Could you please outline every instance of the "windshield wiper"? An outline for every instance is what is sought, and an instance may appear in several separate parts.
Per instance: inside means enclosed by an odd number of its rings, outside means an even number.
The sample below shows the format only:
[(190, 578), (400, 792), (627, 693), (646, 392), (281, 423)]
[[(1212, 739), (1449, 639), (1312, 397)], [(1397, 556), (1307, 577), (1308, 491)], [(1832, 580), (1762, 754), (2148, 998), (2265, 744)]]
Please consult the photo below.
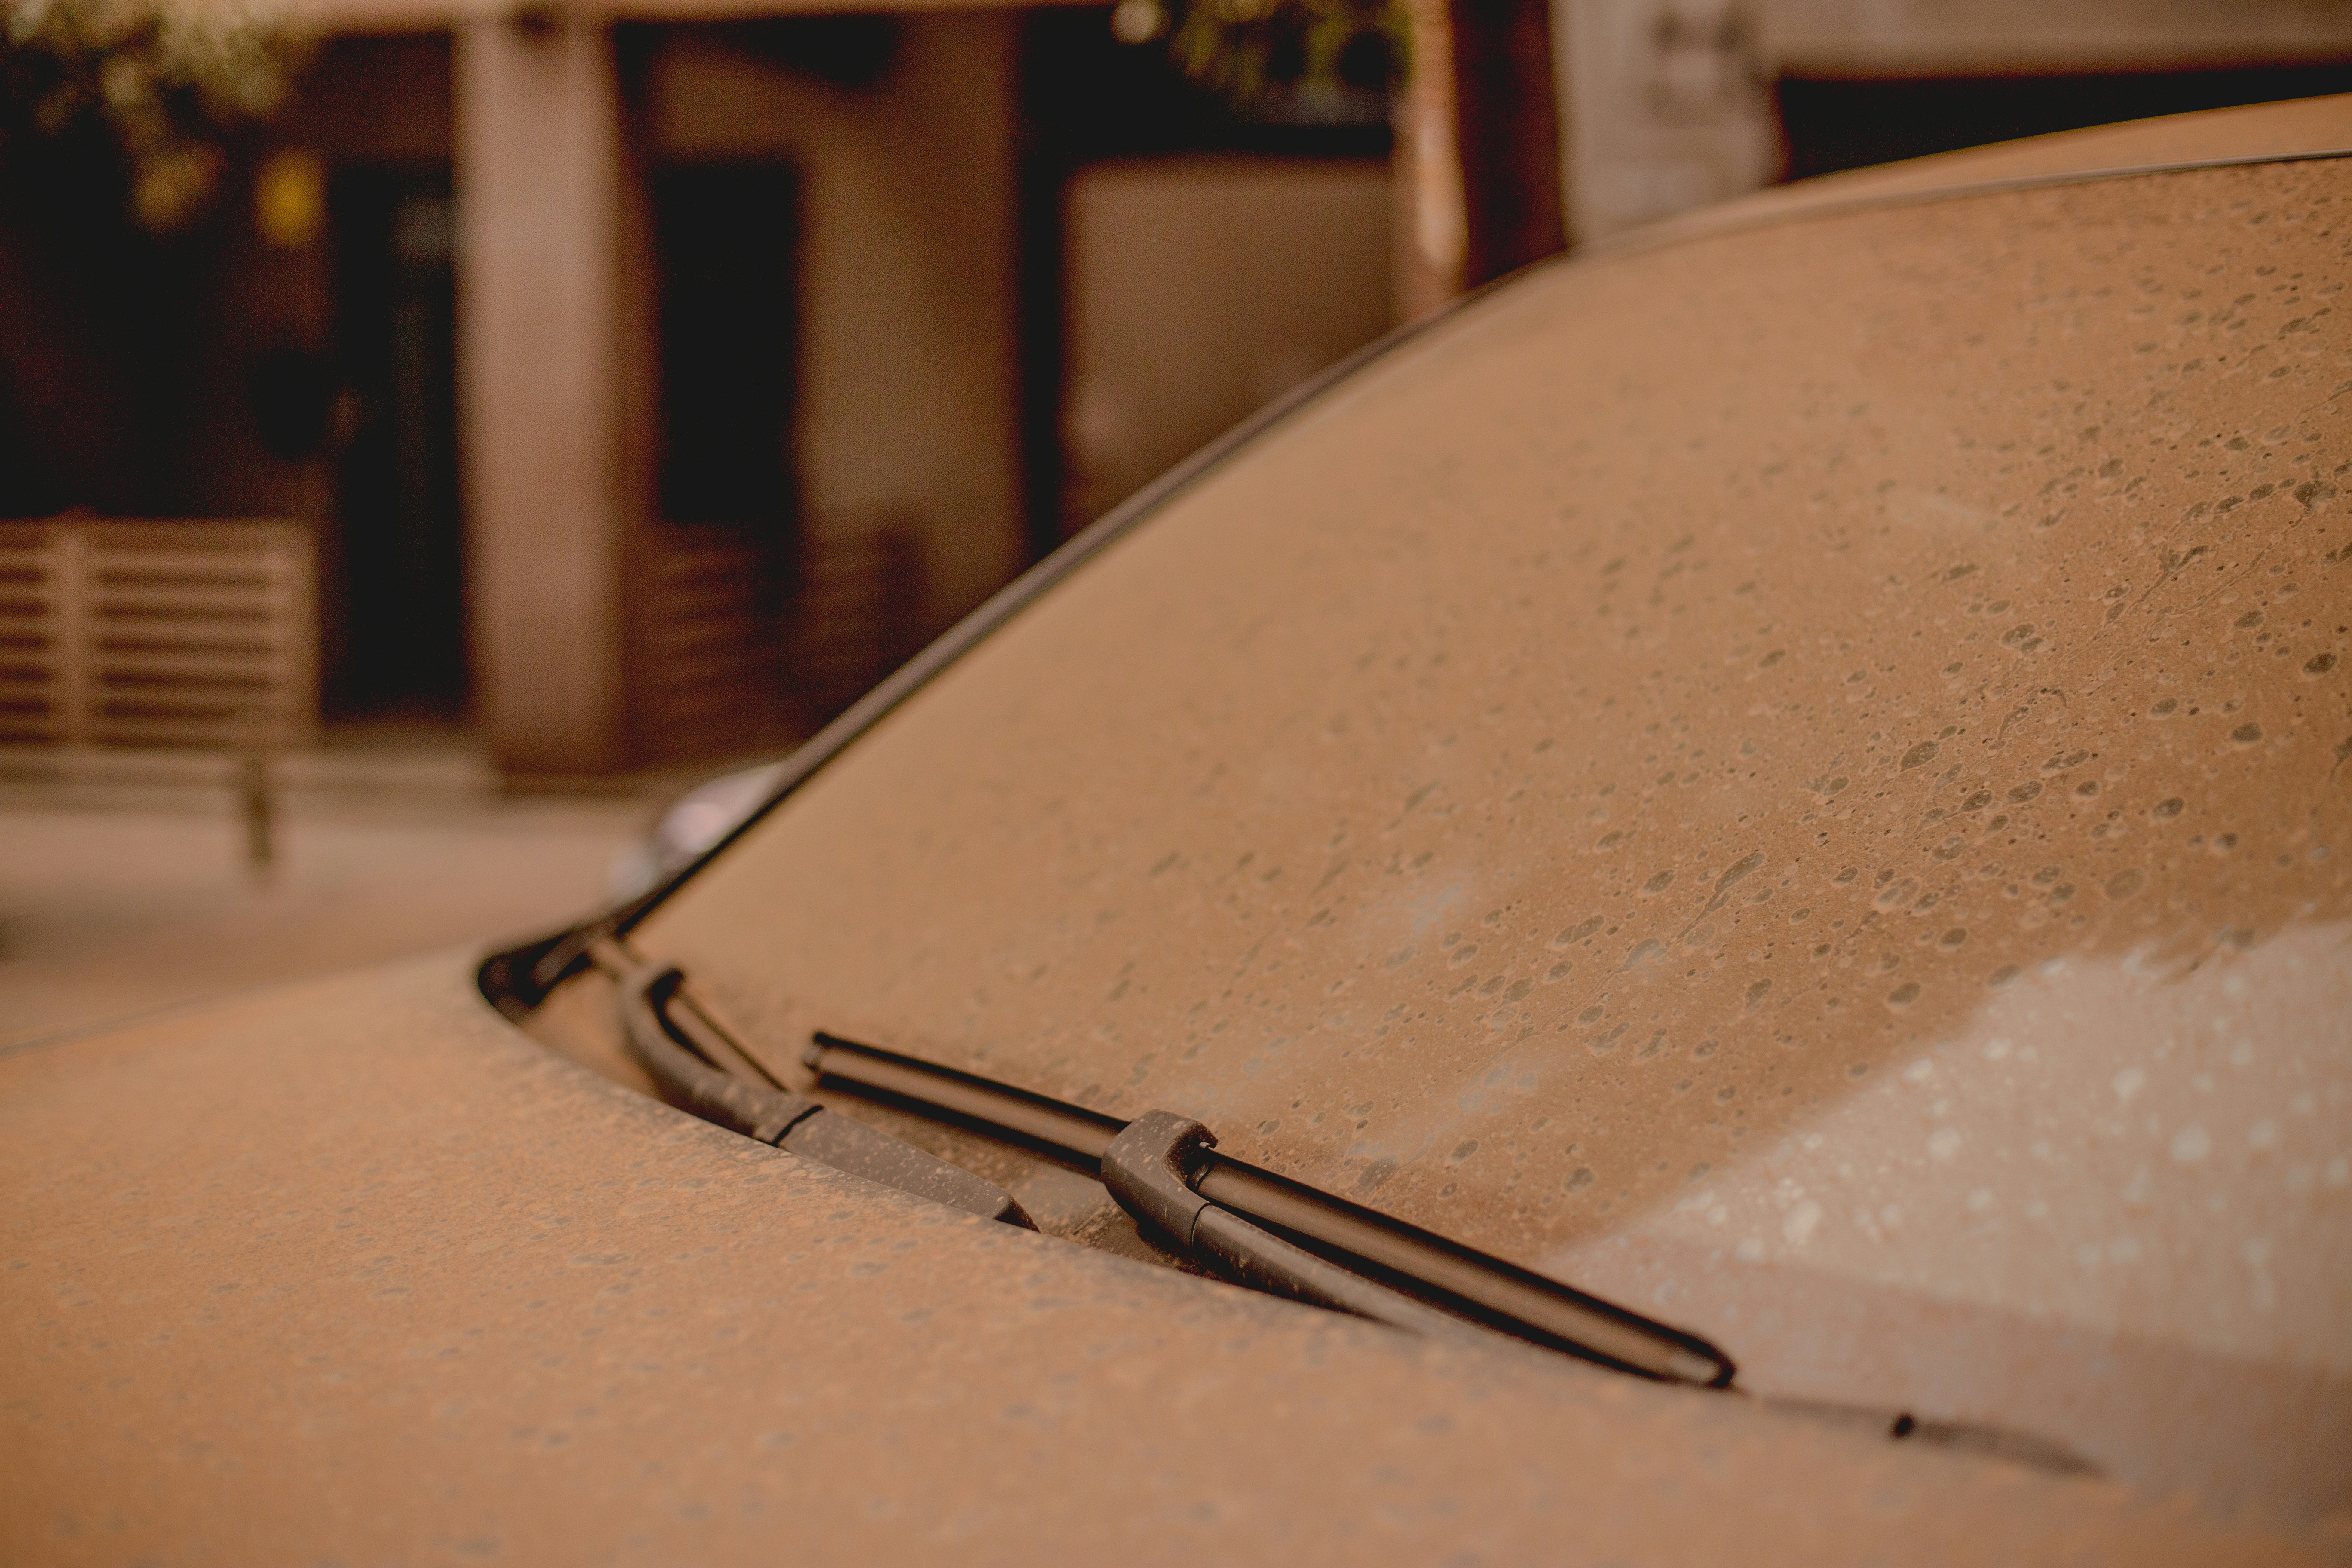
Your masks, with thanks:
[(683, 994), (679, 969), (642, 963), (609, 938), (593, 945), (590, 957), (617, 985), (624, 1037), (631, 1052), (673, 1103), (715, 1123), (804, 1158), (988, 1218), (1034, 1229), (1034, 1224), (1013, 1197), (991, 1183), (847, 1116), (825, 1109), (777, 1081)]
[[(1032, 1149), (1095, 1175), (1141, 1226), (1240, 1283), (1432, 1337), (1515, 1340), (1663, 1382), (1730, 1390), (1736, 1369), (1712, 1343), (1457, 1242), (1215, 1151), (1213, 1135), (1198, 1123), (1162, 1110), (1127, 1121), (985, 1078), (819, 1031), (803, 1058), (821, 1082)], [(686, 989), (678, 969), (644, 963), (605, 928), (592, 925), (485, 961), (484, 994), (515, 1016), (530, 1010), (510, 975), (564, 945), (566, 973), (593, 965), (616, 984), (628, 1047), (671, 1103), (739, 1132), (845, 1172), (991, 1219), (1036, 1228), (1011, 1194), (969, 1172), (798, 1094), (730, 1037)], [(1785, 1395), (1753, 1395), (1769, 1411), (2068, 1475), (2099, 1474), (2098, 1467), (2060, 1441), (1994, 1425)]]
[(803, 1058), (820, 1081), (1033, 1147), (1097, 1174), (1123, 1208), (1184, 1255), (1207, 1260), (1246, 1284), (1423, 1332), (1451, 1332), (1464, 1321), (1656, 1380), (1728, 1388), (1736, 1369), (1728, 1356), (1707, 1342), (1458, 1242), (1213, 1150), (1214, 1136), (1196, 1121), (1155, 1110), (1129, 1121), (991, 1079), (820, 1032)]
[[(1432, 1232), (1214, 1151), (1214, 1136), (1198, 1123), (1162, 1110), (1128, 1121), (967, 1072), (819, 1032), (803, 1057), (820, 1081), (1031, 1149), (1096, 1175), (1140, 1226), (1239, 1283), (1432, 1337), (1515, 1340), (1663, 1382), (1729, 1390), (1735, 1364), (1712, 1343)], [(672, 1103), (734, 1131), (835, 1168), (993, 1220), (1036, 1228), (1013, 1196), (982, 1178), (798, 1094), (728, 1035), (686, 989), (680, 970), (645, 963), (605, 929), (572, 931), (578, 964), (602, 970), (617, 986), (628, 1047)], [(1916, 1416), (1913, 1413), (1768, 1394), (1759, 1402), (1773, 1412), (2067, 1474), (2098, 1474), (2098, 1467), (2059, 1441), (1989, 1424)], [(562, 937), (487, 960), (485, 994), (499, 1001), (511, 994), (488, 979), (541, 956)]]

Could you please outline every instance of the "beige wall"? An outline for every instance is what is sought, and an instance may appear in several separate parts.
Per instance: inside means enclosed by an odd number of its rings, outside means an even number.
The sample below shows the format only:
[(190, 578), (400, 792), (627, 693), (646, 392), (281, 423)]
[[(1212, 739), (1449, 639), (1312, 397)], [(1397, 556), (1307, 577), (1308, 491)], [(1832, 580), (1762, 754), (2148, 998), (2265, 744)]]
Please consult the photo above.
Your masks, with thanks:
[(2007, 70), (2097, 70), (2211, 68), (2344, 57), (2352, 51), (2352, 6), (2338, 0), (1770, 0), (1759, 8), (1763, 52), (1777, 67), (1811, 71), (1993, 72)]
[(1662, 21), (1678, 17), (1694, 41), (1727, 16), (1749, 17), (1744, 7), (1712, 0), (1553, 0), (1556, 76), (1564, 102), (1560, 120), (1565, 212), (1570, 243), (1580, 243), (1756, 188), (1775, 177), (1779, 161), (1777, 130), (1759, 61), (1751, 54), (1695, 47), (1661, 47)]
[(1007, 15), (945, 15), (906, 16), (893, 68), (872, 87), (838, 87), (710, 38), (677, 35), (661, 50), (649, 70), (647, 131), (656, 155), (686, 160), (762, 153), (789, 158), (799, 170), (802, 201), (800, 406), (796, 447), (808, 531), (822, 538), (901, 518), (917, 525), (925, 544), (926, 623), (936, 627), (972, 605), (1020, 567), (1024, 558), (1016, 286), (1015, 19)]
[(1394, 184), (1385, 163), (1191, 155), (1108, 163), (1080, 171), (1066, 195), (1066, 361), (1064, 426), (1066, 528), (1081, 526), (1273, 398), (1385, 331), (1393, 317), (1391, 206)]

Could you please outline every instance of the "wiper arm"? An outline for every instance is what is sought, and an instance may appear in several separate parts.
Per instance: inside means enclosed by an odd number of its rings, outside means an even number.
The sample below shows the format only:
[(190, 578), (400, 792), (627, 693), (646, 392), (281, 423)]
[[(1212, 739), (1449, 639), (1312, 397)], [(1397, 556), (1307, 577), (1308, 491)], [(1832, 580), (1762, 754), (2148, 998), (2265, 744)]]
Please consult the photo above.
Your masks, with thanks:
[(1130, 1122), (976, 1075), (818, 1032), (803, 1059), (818, 1077), (903, 1107), (1026, 1144), (1097, 1173), (1120, 1205), (1190, 1255), (1208, 1257), (1249, 1284), (1423, 1332), (1466, 1318), (1486, 1328), (1651, 1378), (1717, 1388), (1730, 1386), (1735, 1363), (1713, 1344), (1476, 1249), (1213, 1150), (1214, 1136), (1200, 1124), (1164, 1111), (1150, 1111)]
[(780, 1084), (682, 993), (683, 974), (677, 968), (640, 963), (616, 943), (606, 939), (592, 949), (592, 958), (617, 984), (624, 1036), (629, 1049), (673, 1103), (719, 1125), (804, 1158), (988, 1218), (1034, 1229), (1034, 1223), (1010, 1194), (973, 1174), (855, 1120), (833, 1111)]

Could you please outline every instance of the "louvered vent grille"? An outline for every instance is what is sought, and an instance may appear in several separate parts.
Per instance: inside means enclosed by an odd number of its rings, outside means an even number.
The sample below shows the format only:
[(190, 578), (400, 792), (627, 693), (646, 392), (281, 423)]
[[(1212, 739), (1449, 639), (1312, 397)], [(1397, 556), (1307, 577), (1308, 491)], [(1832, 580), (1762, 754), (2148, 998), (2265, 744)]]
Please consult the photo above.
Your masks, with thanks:
[(68, 519), (0, 524), (0, 742), (12, 743), (226, 750), (258, 745), (281, 748), (310, 742), (317, 726), (315, 564), (308, 531), (292, 521), (157, 521)]
[(716, 525), (666, 524), (659, 531), (644, 677), (647, 710), (656, 719), (648, 751), (662, 761), (775, 745), (782, 734), (778, 656), (782, 591), (777, 550), (736, 529)]

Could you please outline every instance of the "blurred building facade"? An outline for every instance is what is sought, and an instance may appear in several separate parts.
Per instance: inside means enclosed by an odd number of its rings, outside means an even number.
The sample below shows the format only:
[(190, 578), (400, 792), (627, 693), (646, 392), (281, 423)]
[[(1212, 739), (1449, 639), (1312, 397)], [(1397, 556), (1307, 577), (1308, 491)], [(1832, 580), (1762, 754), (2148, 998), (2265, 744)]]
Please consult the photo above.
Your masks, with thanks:
[(850, 16), (739, 0), (477, 11), (433, 0), (306, 0), (322, 40), (268, 134), (238, 148), (216, 219), (171, 243), (100, 242), (59, 220), (57, 194), (17, 193), (0, 237), (0, 511), (299, 518), (318, 541), (320, 670), (331, 710), (460, 715), (514, 777), (571, 778), (771, 744), (831, 710), (1049, 548), (1232, 421), (1408, 316), (1549, 251), (1780, 177), (2108, 119), (2352, 86), (2352, 13), (2286, 0), (2082, 0), (2067, 7), (1911, 0), (1412, 0), (1418, 73), (1395, 109), (1234, 115), (1178, 81), (1157, 44), (1118, 41), (1108, 9), (931, 5)]
[(1554, 34), (1564, 105), (1565, 183), (1572, 236), (1589, 240), (1779, 180), (2130, 119), (2352, 89), (2352, 8), (2321, 0), (1556, 0)]

